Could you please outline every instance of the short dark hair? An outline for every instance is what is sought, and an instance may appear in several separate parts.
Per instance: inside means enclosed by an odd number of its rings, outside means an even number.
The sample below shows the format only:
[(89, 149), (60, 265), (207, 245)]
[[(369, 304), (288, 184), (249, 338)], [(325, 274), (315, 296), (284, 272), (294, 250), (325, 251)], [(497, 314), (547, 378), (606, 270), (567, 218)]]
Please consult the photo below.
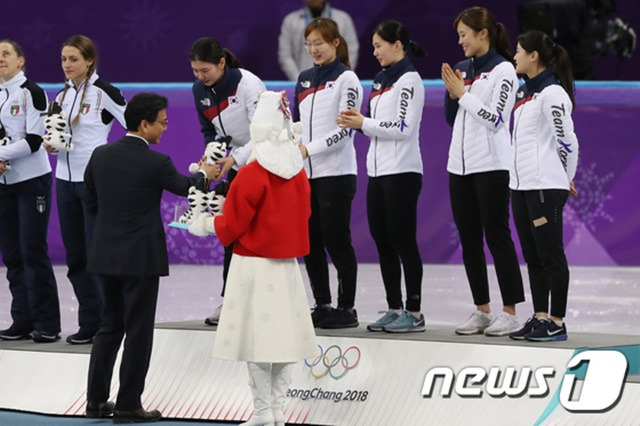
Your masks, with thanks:
[(127, 129), (129, 131), (138, 131), (140, 124), (143, 120), (153, 123), (157, 118), (159, 111), (166, 109), (168, 105), (168, 101), (166, 97), (153, 93), (139, 93), (132, 98), (127, 105), (124, 113)]

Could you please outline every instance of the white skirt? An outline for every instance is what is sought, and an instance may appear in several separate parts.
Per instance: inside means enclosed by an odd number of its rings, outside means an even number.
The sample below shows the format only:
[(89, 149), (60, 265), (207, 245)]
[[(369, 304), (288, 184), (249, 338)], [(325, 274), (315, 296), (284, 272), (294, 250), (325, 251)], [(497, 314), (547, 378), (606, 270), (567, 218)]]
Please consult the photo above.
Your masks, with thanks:
[(222, 310), (218, 327), (214, 337), (213, 356), (220, 359), (256, 362), (295, 362), (317, 356), (317, 342), (311, 319), (309, 307), (298, 263), (295, 258), (281, 259), (241, 256), (234, 253), (230, 265)]

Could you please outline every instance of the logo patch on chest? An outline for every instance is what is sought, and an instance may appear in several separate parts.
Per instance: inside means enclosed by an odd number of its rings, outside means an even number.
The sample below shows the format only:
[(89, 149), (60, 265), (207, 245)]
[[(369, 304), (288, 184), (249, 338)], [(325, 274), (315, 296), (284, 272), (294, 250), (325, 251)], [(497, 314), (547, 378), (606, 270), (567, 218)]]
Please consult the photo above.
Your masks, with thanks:
[(210, 99), (206, 98), (200, 100), (201, 105), (206, 106), (211, 106), (211, 102)]
[(10, 109), (10, 113), (12, 116), (16, 116), (20, 111), (20, 106), (18, 105), (12, 105)]
[(83, 103), (80, 108), (78, 112), (84, 115), (85, 115), (89, 112), (90, 108), (90, 104), (88, 103)]
[(36, 196), (36, 209), (38, 213), (44, 213), (46, 210), (46, 197), (44, 196)]

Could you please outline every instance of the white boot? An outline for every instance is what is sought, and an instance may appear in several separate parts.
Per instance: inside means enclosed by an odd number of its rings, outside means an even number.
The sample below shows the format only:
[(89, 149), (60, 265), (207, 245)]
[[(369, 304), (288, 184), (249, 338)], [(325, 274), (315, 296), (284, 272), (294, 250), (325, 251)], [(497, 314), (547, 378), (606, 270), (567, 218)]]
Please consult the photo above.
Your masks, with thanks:
[(248, 362), (248, 368), (253, 398), (254, 412), (252, 416), (247, 422), (241, 423), (241, 426), (274, 426), (274, 420), (271, 408), (271, 363), (258, 363)]
[(271, 384), (271, 407), (273, 414), (275, 426), (285, 426), (284, 405), (286, 391), (291, 382), (293, 363), (272, 363)]

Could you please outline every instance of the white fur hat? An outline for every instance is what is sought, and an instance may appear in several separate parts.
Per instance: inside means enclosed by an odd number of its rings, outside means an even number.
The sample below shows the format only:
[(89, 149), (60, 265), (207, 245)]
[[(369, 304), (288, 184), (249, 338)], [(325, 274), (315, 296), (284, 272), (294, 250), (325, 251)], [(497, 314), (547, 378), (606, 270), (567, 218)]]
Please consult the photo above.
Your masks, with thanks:
[(292, 126), (286, 93), (282, 92), (265, 91), (260, 96), (250, 127), (250, 133), (254, 148), (255, 157), (260, 164), (272, 173), (287, 179), (296, 175), (303, 167), (302, 158), (298, 146), (299, 134), (302, 130), (300, 125)]
[(260, 96), (250, 127), (250, 135), (253, 142), (258, 143), (268, 138), (272, 138), (271, 133), (275, 131), (275, 135), (279, 135), (282, 130), (289, 128), (290, 114), (288, 107), (288, 103), (285, 92), (264, 91)]

